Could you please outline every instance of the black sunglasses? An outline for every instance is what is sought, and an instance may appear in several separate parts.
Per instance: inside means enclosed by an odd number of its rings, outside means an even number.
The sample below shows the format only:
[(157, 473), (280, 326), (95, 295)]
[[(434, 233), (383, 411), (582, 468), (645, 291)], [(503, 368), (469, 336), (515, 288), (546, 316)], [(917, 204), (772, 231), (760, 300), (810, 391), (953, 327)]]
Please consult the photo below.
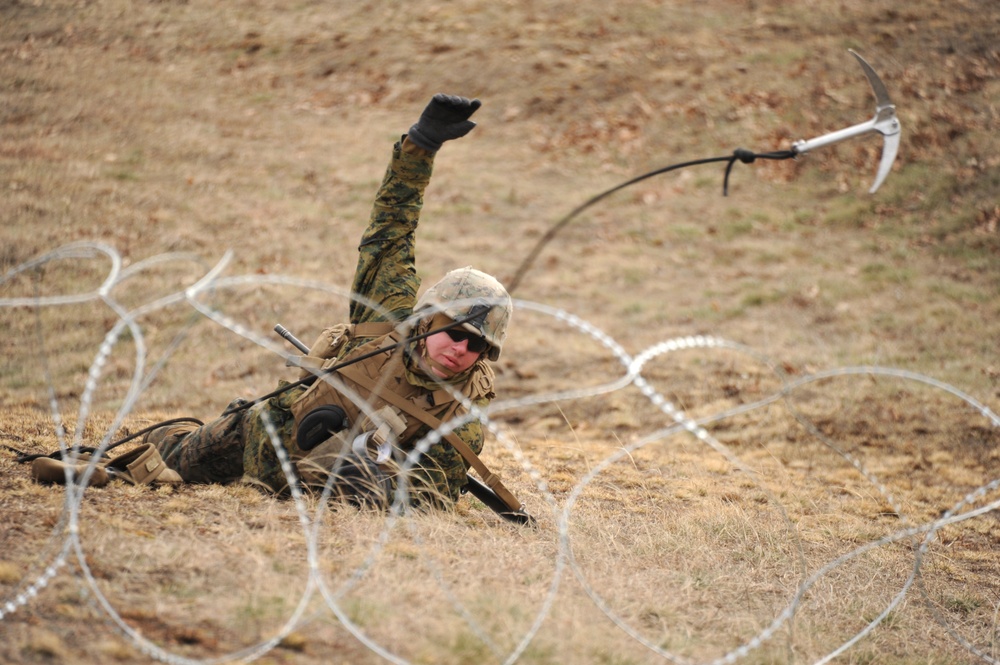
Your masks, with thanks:
[(463, 342), (463, 340), (467, 341), (467, 349), (474, 353), (483, 353), (489, 348), (489, 344), (485, 338), (474, 334), (460, 328), (450, 328), (445, 331), (451, 340), (457, 343)]

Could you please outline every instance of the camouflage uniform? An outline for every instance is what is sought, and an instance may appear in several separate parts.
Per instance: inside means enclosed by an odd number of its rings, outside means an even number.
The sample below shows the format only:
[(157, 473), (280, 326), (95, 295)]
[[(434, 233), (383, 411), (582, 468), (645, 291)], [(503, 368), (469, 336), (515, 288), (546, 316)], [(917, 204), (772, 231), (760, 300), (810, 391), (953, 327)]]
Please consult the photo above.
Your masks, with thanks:
[[(356, 324), (403, 321), (412, 313), (420, 283), (415, 266), (415, 234), (423, 201), (423, 193), (431, 177), (434, 154), (420, 150), (409, 152), (397, 143), (374, 204), (369, 225), (361, 240), (353, 292), (380, 306), (373, 308), (361, 300), (351, 301), (350, 321)], [(307, 388), (297, 387), (243, 410), (199, 427), (177, 426), (153, 431), (146, 440), (155, 443), (165, 461), (188, 482), (231, 482), (245, 477), (280, 493), (287, 489), (287, 481), (266, 428), (269, 422), (291, 458), (307, 455), (295, 445), (295, 420), (290, 409)], [(433, 503), (447, 505), (457, 500), (466, 481), (467, 463), (453, 446), (441, 441), (429, 447), (409, 480), (417, 495)], [(481, 422), (473, 420), (454, 431), (477, 455), (482, 451), (484, 438)], [(447, 382), (459, 388), (473, 375), (488, 376), (492, 385), (492, 372), (482, 357), (471, 369)], [(408, 366), (405, 376), (410, 383), (431, 392), (440, 388), (440, 380), (425, 378)], [(411, 451), (429, 430), (425, 425), (397, 444), (403, 452)], [(338, 354), (339, 359), (350, 359), (352, 351), (372, 340), (363, 338), (350, 341)], [(476, 405), (485, 408), (493, 394), (489, 391), (473, 400)], [(431, 491), (420, 492), (421, 486)]]

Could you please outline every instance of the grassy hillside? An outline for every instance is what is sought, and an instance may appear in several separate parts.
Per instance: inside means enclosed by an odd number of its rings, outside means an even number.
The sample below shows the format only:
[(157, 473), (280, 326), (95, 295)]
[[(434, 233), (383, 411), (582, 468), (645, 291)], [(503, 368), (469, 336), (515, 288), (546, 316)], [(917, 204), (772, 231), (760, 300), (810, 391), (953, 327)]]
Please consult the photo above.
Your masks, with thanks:
[[(699, 166), (650, 179), (610, 196), (579, 216), (549, 243), (512, 294), (520, 301), (498, 371), (495, 428), (485, 456), (541, 521), (535, 532), (508, 527), (470, 498), (453, 514), (386, 517), (269, 498), (248, 487), (133, 488), (116, 483), (78, 497), (38, 484), (0, 448), (0, 660), (13, 663), (259, 658), (264, 662), (597, 663), (734, 660), (741, 662), (989, 662), (996, 657), (1000, 525), (994, 511), (928, 532), (932, 520), (996, 502), (1000, 396), (1000, 7), (992, 0), (892, 2), (560, 2), (37, 2), (0, 0), (0, 331), (0, 444), (33, 452), (53, 450), (61, 427), (91, 445), (180, 414), (209, 419), (234, 398), (261, 395), (287, 374), (272, 327), (281, 322), (305, 340), (344, 318), (357, 243), (392, 146), (436, 91), (481, 98), (475, 131), (440, 152), (420, 228), (419, 270), (428, 281), (469, 262), (507, 280), (551, 225), (590, 197), (651, 169), (746, 148), (766, 153), (871, 118), (875, 100), (848, 48), (870, 61), (893, 97), (903, 129), (900, 156), (883, 188), (869, 196), (882, 145), (878, 136), (861, 137), (792, 161), (736, 164), (723, 198), (721, 165)], [(650, 349), (639, 384), (610, 389), (626, 370), (605, 339), (579, 321), (605, 332), (632, 358)], [(191, 302), (182, 294), (215, 268), (217, 282)], [(106, 336), (129, 311), (136, 324), (101, 352)], [(673, 409), (649, 401), (655, 390)]]

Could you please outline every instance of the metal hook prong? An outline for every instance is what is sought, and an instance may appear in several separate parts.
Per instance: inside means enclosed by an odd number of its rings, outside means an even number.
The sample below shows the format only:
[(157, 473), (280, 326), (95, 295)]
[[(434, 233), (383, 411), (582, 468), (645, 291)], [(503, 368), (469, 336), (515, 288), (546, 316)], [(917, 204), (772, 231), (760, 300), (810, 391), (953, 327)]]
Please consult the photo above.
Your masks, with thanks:
[(898, 153), (901, 131), (901, 126), (896, 113), (896, 108), (889, 97), (886, 87), (872, 67), (858, 54), (852, 50), (850, 52), (859, 62), (868, 80), (876, 98), (876, 112), (874, 117), (869, 121), (836, 131), (812, 139), (796, 141), (793, 145), (793, 150), (798, 154), (804, 154), (812, 150), (871, 132), (881, 133), (884, 139), (883, 151), (875, 180), (869, 192), (874, 193), (881, 185), (889, 173)]

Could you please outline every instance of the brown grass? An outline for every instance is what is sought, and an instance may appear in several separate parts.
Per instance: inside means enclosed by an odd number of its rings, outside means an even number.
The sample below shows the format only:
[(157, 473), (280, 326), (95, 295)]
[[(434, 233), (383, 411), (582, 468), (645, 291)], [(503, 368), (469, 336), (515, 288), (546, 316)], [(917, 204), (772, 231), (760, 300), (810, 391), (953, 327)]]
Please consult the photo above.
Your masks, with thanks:
[[(900, 159), (877, 195), (866, 195), (879, 155), (878, 139), (855, 140), (792, 162), (738, 165), (723, 199), (720, 167), (701, 167), (645, 181), (586, 211), (545, 250), (514, 296), (568, 311), (611, 335), (630, 355), (672, 337), (705, 334), (742, 343), (755, 353), (701, 347), (659, 355), (642, 368), (649, 385), (692, 418), (707, 418), (773, 397), (787, 381), (843, 366), (878, 365), (934, 377), (998, 411), (1000, 322), (1000, 83), (999, 8), (989, 0), (809, 3), (714, 0), (692, 4), (466, 0), (452, 3), (225, 3), (8, 2), (0, 8), (0, 186), (4, 194), (0, 271), (77, 241), (103, 242), (133, 271), (103, 302), (0, 306), (0, 436), (3, 444), (37, 453), (57, 446), (52, 395), (71, 438), (80, 417), (88, 445), (179, 414), (210, 418), (236, 396), (259, 396), (286, 375), (271, 328), (279, 321), (306, 339), (347, 315), (342, 295), (355, 265), (354, 249), (392, 143), (438, 90), (482, 98), (476, 131), (442, 150), (421, 226), (420, 271), (430, 279), (467, 262), (507, 278), (550, 225), (588, 197), (652, 168), (747, 147), (766, 152), (870, 117), (871, 92), (846, 49), (855, 48), (872, 63), (893, 95), (904, 130)], [(751, 642), (797, 598), (794, 616), (740, 663), (814, 662), (837, 649), (896, 604), (838, 663), (953, 663), (998, 658), (998, 512), (943, 527), (920, 556), (921, 528), (997, 477), (1000, 436), (994, 422), (954, 393), (905, 376), (846, 374), (799, 385), (784, 398), (705, 424), (715, 449), (684, 433), (660, 432), (675, 422), (634, 387), (562, 400), (510, 404), (498, 412), (486, 459), (540, 518), (537, 531), (507, 526), (470, 498), (452, 514), (412, 515), (397, 521), (304, 500), (305, 514), (317, 521), (315, 574), (327, 593), (309, 587), (309, 540), (294, 502), (271, 499), (248, 487), (94, 488), (79, 501), (79, 553), (68, 550), (66, 498), (0, 452), (0, 662), (145, 662), (165, 654), (201, 660), (231, 654), (272, 663), (385, 662), (338, 621), (331, 603), (383, 650), (414, 663), (500, 662), (616, 664), (662, 662), (662, 651), (692, 661), (714, 660)], [(543, 312), (521, 307), (497, 374), (501, 399), (517, 400), (602, 386), (626, 371), (599, 341)], [(110, 272), (108, 256), (73, 254), (3, 279), (0, 299), (94, 293)], [(137, 318), (141, 340), (127, 330), (105, 359), (98, 352), (119, 314), (183, 291), (219, 262), (232, 249), (222, 276), (271, 280), (221, 286), (200, 300), (272, 347), (262, 348), (174, 300)], [(140, 349), (150, 378), (120, 426), (112, 425), (136, 371)], [(1000, 498), (996, 489), (972, 496), (960, 511), (986, 506)], [(332, 290), (273, 282), (281, 278), (322, 282)], [(97, 357), (103, 361), (93, 390), (86, 381)]]

